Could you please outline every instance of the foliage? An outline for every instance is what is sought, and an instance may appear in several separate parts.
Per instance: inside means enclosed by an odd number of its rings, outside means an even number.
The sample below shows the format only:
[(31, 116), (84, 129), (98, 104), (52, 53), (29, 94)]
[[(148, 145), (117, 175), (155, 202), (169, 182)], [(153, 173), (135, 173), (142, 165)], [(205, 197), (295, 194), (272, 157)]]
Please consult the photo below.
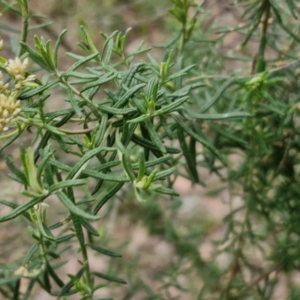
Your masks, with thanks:
[[(32, 138), (30, 147), (20, 146), (20, 163), (6, 153), (5, 160), (10, 171), (9, 178), (23, 186), (21, 205), (3, 198), (0, 203), (12, 209), (9, 213), (0, 216), (0, 223), (24, 217), (33, 242), (26, 256), (10, 265), (0, 266), (0, 293), (8, 299), (30, 299), (36, 284), (55, 297), (66, 299), (73, 294), (79, 294), (81, 299), (98, 299), (97, 292), (104, 287), (103, 280), (126, 285), (126, 279), (116, 271), (100, 272), (88, 262), (91, 251), (114, 258), (122, 255), (117, 251), (106, 248), (99, 240), (98, 219), (105, 219), (105, 208), (116, 201), (124, 191), (131, 190), (139, 205), (133, 209), (139, 210), (150, 233), (162, 236), (174, 246), (175, 253), (169, 269), (161, 275), (163, 284), (160, 292), (135, 279), (130, 279), (130, 288), (122, 299), (131, 299), (142, 286), (147, 296), (143, 299), (172, 299), (169, 288), (186, 289), (179, 279), (183, 273), (196, 274), (197, 291), (185, 291), (196, 299), (272, 299), (281, 276), (287, 277), (290, 293), (287, 297), (293, 299), (300, 293), (291, 272), (299, 269), (299, 195), (298, 182), (299, 120), (298, 77), (299, 25), (292, 19), (297, 17), (297, 7), (293, 0), (278, 2), (273, 0), (253, 1), (236, 1), (244, 10), (243, 18), (246, 22), (235, 27), (218, 27), (216, 23), (207, 30), (208, 12), (191, 0), (172, 0), (170, 12), (173, 39), (164, 46), (165, 56), (160, 63), (151, 56), (151, 49), (145, 49), (142, 42), (130, 53), (126, 50), (129, 32), (116, 31), (109, 35), (101, 33), (103, 44), (99, 49), (84, 25), (80, 26), (82, 41), (78, 44), (82, 53), (66, 53), (74, 61), (67, 70), (62, 70), (58, 53), (67, 30), (62, 31), (55, 42), (34, 35), (34, 48), (27, 41), (30, 16), (27, 0), (18, 0), (14, 4), (2, 0), (4, 7), (19, 16), (23, 22), (18, 52), (15, 61), (0, 57), (1, 77), (1, 153), (25, 134)], [(223, 220), (227, 224), (225, 236), (215, 244), (211, 259), (207, 262), (200, 255), (192, 232), (182, 234), (174, 221), (157, 199), (167, 194), (172, 200), (175, 212), (177, 192), (172, 188), (178, 177), (186, 177), (194, 184), (205, 184), (198, 171), (208, 169), (212, 176), (218, 176), (229, 193), (228, 205), (231, 211)], [(77, 272), (69, 275), (69, 282), (62, 279), (59, 269), (65, 262), (57, 262), (71, 247), (79, 248), (81, 258)], [(223, 40), (234, 31), (244, 36), (241, 47), (228, 54), (222, 48)], [(64, 220), (53, 223), (47, 216), (57, 201), (64, 207)], [(54, 92), (59, 92), (69, 107), (57, 110), (50, 108)], [(225, 76), (225, 63), (228, 58), (239, 62), (239, 67), (248, 68), (249, 72), (236, 70)], [(29, 279), (25, 292), (20, 289), (22, 278)], [(218, 263), (218, 258), (225, 254), (228, 261), (225, 266)], [(188, 260), (192, 263), (187, 268), (184, 260)], [(234, 204), (237, 196), (240, 200), (239, 205)], [(263, 257), (258, 264), (256, 257)], [(249, 55), (253, 48), (256, 54)]]

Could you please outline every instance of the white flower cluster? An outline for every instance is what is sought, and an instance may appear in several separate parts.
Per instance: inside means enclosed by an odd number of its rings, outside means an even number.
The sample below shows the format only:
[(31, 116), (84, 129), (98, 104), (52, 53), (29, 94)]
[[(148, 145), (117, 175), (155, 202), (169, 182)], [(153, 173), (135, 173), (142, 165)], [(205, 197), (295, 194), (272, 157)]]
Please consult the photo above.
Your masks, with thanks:
[[(28, 65), (28, 60), (26, 57), (23, 62), (18, 58), (13, 59), (9, 59), (5, 69), (8, 74), (15, 80), (14, 85), (14, 89), (12, 90), (9, 89), (9, 83), (4, 83), (3, 79), (3, 75), (0, 70), (0, 133), (9, 129), (9, 124), (11, 124), (19, 114), (21, 110), (20, 107), (21, 101), (16, 99), (17, 92), (12, 91), (20, 89), (23, 83), (27, 81), (26, 74), (27, 69)], [(0, 52), (3, 47), (3, 40), (0, 40)], [(29, 79), (32, 80), (32, 78)]]
[(8, 124), (12, 123), (13, 121), (18, 115), (20, 111), (20, 100), (16, 101), (13, 97), (0, 93), (0, 132), (8, 130)]
[(28, 64), (29, 63), (28, 58), (25, 58), (23, 62), (17, 57), (14, 60), (10, 59), (8, 61), (6, 68), (7, 73), (17, 80), (20, 81), (24, 80), (25, 78), (25, 74), (27, 70)]

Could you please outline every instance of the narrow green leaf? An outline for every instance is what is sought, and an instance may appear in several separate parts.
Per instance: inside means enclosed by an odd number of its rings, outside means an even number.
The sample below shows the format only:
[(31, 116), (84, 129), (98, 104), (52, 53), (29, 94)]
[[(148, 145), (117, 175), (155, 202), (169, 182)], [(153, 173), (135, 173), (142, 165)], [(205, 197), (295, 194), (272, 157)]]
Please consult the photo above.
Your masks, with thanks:
[(19, 215), (22, 214), (35, 205), (43, 201), (47, 196), (41, 196), (43, 197), (35, 198), (21, 205), (16, 208), (11, 212), (1, 217), (0, 215), (0, 222), (4, 222), (15, 218)]
[(190, 111), (188, 111), (187, 114), (188, 118), (193, 118), (203, 120), (222, 120), (241, 119), (251, 117), (251, 116), (249, 113), (245, 112), (233, 112), (221, 114), (205, 114), (197, 113)]
[(237, 136), (237, 135), (229, 133), (225, 128), (221, 126), (216, 126), (215, 124), (211, 124), (211, 122), (209, 125), (211, 129), (215, 131), (221, 135), (224, 139), (224, 137), (237, 143), (239, 144), (236, 146), (241, 146), (245, 148), (245, 149), (249, 149), (249, 145), (248, 145), (247, 141), (244, 140)]
[(98, 212), (106, 202), (110, 199), (121, 189), (124, 184), (125, 183), (121, 182), (114, 185), (107, 191), (105, 193), (96, 204), (93, 210), (93, 214), (97, 214)]
[[(66, 234), (68, 235), (61, 236), (56, 238), (56, 242), (57, 244), (64, 243), (67, 241), (68, 241), (74, 237), (75, 237), (75, 234)], [(55, 229), (51, 227), (50, 227), (48, 228)]]
[(67, 165), (64, 164), (52, 158), (50, 158), (49, 161), (50, 164), (56, 168), (63, 171), (69, 172), (72, 168)]
[(72, 201), (64, 192), (60, 191), (58, 191), (57, 194), (58, 197), (68, 210), (75, 215), (76, 215), (84, 219), (91, 220), (97, 220), (100, 218), (98, 217), (85, 212), (77, 207)]
[[(44, 153), (42, 161), (38, 166), (37, 171), (37, 179), (40, 186), (42, 186), (43, 185), (42, 180), (42, 175), (46, 173), (45, 171), (45, 167), (49, 160), (52, 156), (53, 154), (50, 149), (50, 145), (49, 145), (44, 149)], [(51, 173), (44, 176), (48, 177), (47, 178), (51, 177)], [(51, 182), (51, 179), (50, 180)]]
[(83, 247), (85, 247), (85, 240), (83, 231), (82, 226), (82, 222), (80, 221), (84, 219), (73, 213), (71, 213), (71, 216), (74, 227), (75, 233), (78, 241), (79, 241), (81, 249)]
[(261, 23), (261, 19), (265, 11), (264, 7), (263, 6), (267, 4), (268, 6), (268, 3), (266, 2), (259, 8), (261, 9), (257, 9), (253, 15), (252, 23), (250, 28), (247, 32), (243, 42), (241, 46), (244, 47), (248, 42), (251, 37), (257, 28)]
[(161, 153), (166, 153), (167, 151), (161, 140), (161, 139), (157, 133), (154, 129), (152, 124), (149, 119), (148, 119), (144, 121), (145, 125), (146, 128), (150, 136), (152, 141), (157, 148), (158, 148)]
[(99, 87), (103, 84), (107, 82), (111, 81), (118, 76), (118, 73), (115, 71), (111, 71), (111, 72), (103, 74), (99, 79), (88, 84), (84, 86), (81, 90), (81, 92), (83, 92), (94, 87)]
[(143, 148), (142, 147), (139, 151), (138, 158), (138, 173), (136, 181), (138, 182), (141, 181), (145, 174), (145, 156)]
[(50, 72), (51, 72), (51, 68), (47, 65), (47, 63), (43, 58), (41, 55), (34, 51), (25, 43), (21, 41), (20, 43), (21, 45), (24, 49), (29, 55), (32, 60), (44, 69)]
[(18, 275), (20, 276), (13, 276), (0, 279), (0, 286), (11, 284), (17, 281), (21, 278), (22, 278), (22, 275)]
[(157, 180), (163, 180), (168, 177), (172, 174), (173, 174), (175, 170), (174, 168), (170, 168), (165, 170), (164, 170), (156, 173), (154, 177), (155, 182)]
[(100, 57), (101, 57), (101, 61), (103, 61), (106, 65), (109, 62), (111, 57), (114, 45), (114, 43), (113, 39), (118, 33), (118, 31), (114, 31), (110, 36), (108, 36), (102, 33), (100, 34), (104, 37), (105, 41), (105, 42), (102, 49)]
[(172, 117), (173, 117), (177, 124), (179, 126), (190, 136), (197, 140), (200, 143), (207, 148), (215, 155), (216, 155), (225, 166), (226, 164), (226, 163), (224, 159), (217, 149), (206, 140), (197, 133), (195, 132), (187, 125), (177, 116), (173, 115)]
[(56, 259), (60, 259), (62, 257), (60, 255), (56, 253), (51, 251), (47, 251), (47, 255), (48, 255), (52, 258)]
[[(107, 39), (104, 45), (102, 53), (102, 62), (106, 65), (108, 65), (110, 61), (114, 48), (114, 43), (113, 39)], [(105, 56), (104, 54), (105, 52)]]
[(132, 124), (130, 125), (126, 123), (126, 118), (123, 118), (123, 130), (121, 140), (122, 143), (127, 147), (130, 141), (132, 136), (136, 130), (136, 129), (138, 125), (136, 124)]
[(189, 99), (188, 95), (187, 97), (182, 98), (175, 101), (174, 102), (164, 106), (160, 109), (156, 111), (151, 115), (156, 116), (163, 114), (166, 114), (171, 112), (175, 110), (176, 108), (180, 106)]
[(146, 203), (147, 201), (147, 200), (142, 194), (139, 189), (135, 187), (134, 189), (135, 195), (137, 199), (140, 203)]
[(204, 87), (207, 86), (203, 83), (201, 82), (199, 83), (191, 84), (183, 87), (170, 94), (166, 95), (169, 98), (173, 98), (175, 99), (184, 97), (189, 95), (190, 91), (200, 87)]
[(94, 74), (78, 72), (74, 71), (75, 72), (70, 72), (62, 73), (61, 76), (63, 78), (70, 78), (68, 77), (76, 78), (88, 81), (94, 81), (98, 79), (101, 74), (101, 73)]
[(24, 182), (18, 177), (14, 174), (9, 173), (8, 176), (8, 177), (14, 181), (18, 182), (22, 184), (24, 184)]
[(180, 196), (180, 194), (179, 194), (173, 190), (169, 188), (163, 187), (159, 185), (157, 186), (154, 185), (153, 189), (150, 184), (149, 190), (152, 190), (158, 193), (165, 194), (173, 196)]
[(61, 280), (57, 274), (57, 273), (47, 261), (46, 266), (46, 268), (49, 274), (53, 279), (55, 282), (59, 287), (63, 287), (64, 286), (64, 282)]
[(42, 24), (33, 25), (28, 27), (28, 31), (32, 31), (38, 29), (40, 29), (48, 26), (54, 24), (54, 21), (48, 21), (50, 22), (40, 23)]
[(117, 149), (111, 148), (97, 148), (90, 151), (83, 156), (80, 161), (76, 163), (74, 167), (72, 168), (67, 177), (66, 180), (68, 179), (72, 179), (80, 170), (91, 158), (95, 156), (102, 151), (114, 151)]
[(52, 133), (56, 135), (63, 136), (66, 134), (55, 127), (50, 125), (46, 123), (43, 125), (45, 129), (46, 129)]
[(296, 20), (297, 18), (297, 14), (296, 16), (295, 10), (296, 6), (295, 5), (294, 0), (286, 0), (287, 4), (292, 15)]
[(300, 43), (300, 38), (294, 33), (293, 32), (289, 27), (283, 24), (279, 11), (273, 6), (272, 5), (272, 9), (277, 20), (279, 26), (295, 40), (299, 43)]
[[(70, 289), (62, 295), (65, 296), (65, 299), (68, 295), (69, 296), (73, 295), (78, 294), (78, 290), (74, 288), (75, 289), (70, 288)], [(60, 297), (60, 293), (61, 292), (55, 291), (50, 294), (53, 296), (55, 296)]]
[(126, 153), (122, 153), (122, 164), (124, 168), (126, 173), (130, 179), (131, 183), (132, 182), (136, 179), (135, 178), (134, 174), (132, 170), (131, 161), (129, 155)]
[(29, 91), (19, 95), (18, 98), (18, 99), (23, 100), (28, 99), (36, 95), (38, 95), (51, 88), (59, 83), (59, 80), (55, 80), (50, 82), (45, 85), (43, 85), (37, 88), (35, 88)]
[[(65, 284), (60, 292), (59, 291), (58, 297), (61, 297), (67, 295), (67, 294), (74, 285), (74, 283), (71, 279), (69, 282)], [(77, 273), (76, 275), (75, 275), (78, 280), (81, 278), (84, 273), (85, 269), (86, 268), (81, 268)]]
[[(30, 298), (32, 294), (32, 290), (36, 282), (36, 281), (35, 277), (34, 279), (31, 279), (23, 296), (22, 300), (30, 300)], [(19, 299), (18, 297), (17, 299)]]
[(115, 115), (125, 115), (136, 111), (136, 108), (121, 108), (123, 109), (113, 107), (111, 106), (102, 105), (98, 105), (99, 110), (100, 110), (107, 113)]
[[(0, 148), (0, 152), (1, 154), (3, 150), (10, 145), (21, 136), (21, 135), (26, 128), (26, 126), (22, 126), (21, 128), (21, 126), (17, 124), (18, 128), (18, 133), (17, 133), (6, 141), (6, 142), (3, 143)], [(3, 142), (2, 140), (1, 143)]]
[(103, 279), (110, 281), (119, 283), (123, 284), (127, 284), (127, 282), (122, 279), (109, 275), (98, 272), (93, 272), (94, 275)]
[[(156, 151), (160, 151), (159, 150), (151, 141), (144, 139), (141, 137), (135, 134), (133, 134), (131, 140), (138, 145), (150, 150)], [(182, 152), (178, 149), (169, 147), (164, 147), (166, 148), (166, 152), (170, 154), (178, 154)]]
[(19, 177), (20, 182), (24, 184), (22, 185), (28, 185), (28, 181), (27, 180), (24, 172), (14, 164), (10, 157), (11, 156), (5, 155), (5, 160), (8, 167), (16, 176), (18, 179)]
[(173, 74), (167, 78), (166, 82), (170, 81), (179, 77), (181, 77), (185, 75), (186, 75), (187, 72), (191, 70), (191, 69), (195, 67), (195, 65), (191, 65)]
[(70, 187), (71, 187), (79, 186), (84, 185), (88, 182), (84, 179), (74, 179), (70, 180), (65, 180), (61, 182), (59, 182), (53, 185), (49, 188), (49, 193), (53, 193), (58, 190), (63, 189)]
[(75, 96), (71, 89), (69, 87), (67, 90), (68, 97), (68, 101), (69, 100), (72, 106), (72, 107), (75, 111), (79, 118), (83, 117), (82, 116), (81, 108), (78, 105), (78, 101)]
[(72, 72), (74, 71), (84, 64), (96, 58), (99, 54), (97, 51), (96, 53), (94, 53), (88, 56), (84, 57), (80, 59), (68, 69), (66, 73)]
[(92, 235), (96, 236), (100, 236), (98, 232), (90, 223), (83, 219), (81, 221), (82, 226)]
[(93, 136), (94, 141), (94, 145), (95, 147), (99, 147), (103, 140), (105, 135), (105, 133), (107, 129), (108, 115), (107, 113), (102, 113), (102, 116), (101, 121), (99, 127), (99, 128), (96, 132), (94, 138)]
[(133, 60), (137, 55), (142, 54), (148, 52), (152, 49), (151, 47), (142, 49), (143, 44), (144, 46), (144, 41), (141, 41), (135, 49), (136, 50), (133, 50), (130, 54), (126, 56), (126, 60), (128, 63), (128, 65), (132, 65), (131, 64)]
[(12, 300), (18, 300), (20, 295), (21, 279), (19, 279), (16, 283), (14, 287), (13, 295)]
[(129, 177), (122, 176), (122, 177), (119, 175), (115, 175), (107, 174), (92, 170), (85, 170), (84, 169), (83, 174), (89, 175), (87, 176), (92, 177), (99, 179), (106, 180), (104, 181), (119, 182), (123, 182), (123, 183), (131, 181)]
[(123, 256), (119, 253), (109, 250), (103, 248), (95, 245), (93, 244), (87, 244), (87, 246), (88, 246), (94, 250), (102, 254), (112, 257), (121, 257)]
[(92, 202), (96, 201), (95, 200), (95, 197), (91, 196), (86, 196), (81, 199), (82, 200), (77, 201), (77, 205), (86, 204)]
[[(98, 76), (94, 79), (86, 77), (88, 78), (86, 78), (75, 80), (69, 80), (70, 85), (80, 85), (87, 84), (99, 79), (99, 76)], [(92, 98), (87, 97), (90, 99)]]
[(14, 33), (20, 34), (21, 32), (21, 30), (19, 29), (14, 28), (10, 26), (4, 24), (0, 24), (0, 29), (3, 30), (8, 31)]
[(192, 181), (196, 183), (200, 182), (199, 181), (199, 178), (197, 168), (197, 164), (195, 164), (196, 158), (192, 156), (192, 154), (189, 150), (189, 149), (185, 140), (185, 137), (182, 129), (181, 128), (177, 128), (177, 132), (178, 138), (182, 152), (185, 158), (187, 165), (187, 167), (191, 176)]
[[(0, 204), (2, 204), (9, 207), (13, 209), (15, 209), (20, 206), (15, 203), (1, 199), (0, 202)], [(27, 218), (27, 220), (31, 221), (31, 218), (28, 212), (26, 212), (26, 211), (22, 213), (23, 216)]]
[(46, 43), (46, 55), (45, 59), (47, 59), (48, 63), (48, 64), (51, 68), (54, 73), (56, 70), (54, 59), (52, 52), (51, 46), (51, 42), (49, 39)]
[(42, 220), (41, 215), (38, 211), (37, 213), (37, 225), (39, 229), (39, 232), (43, 235), (45, 239), (52, 241), (56, 241), (55, 237), (53, 235), (50, 230), (45, 231), (45, 225)]
[[(115, 178), (118, 176), (106, 175), (108, 174), (101, 173), (101, 171), (106, 170), (112, 167), (119, 165), (121, 163), (118, 161), (112, 161), (106, 163), (95, 169), (89, 170), (82, 170), (80, 177), (84, 177), (83, 178), (88, 176), (93, 177), (98, 179), (102, 179), (110, 181), (126, 182), (130, 180), (129, 179), (124, 177), (119, 178), (121, 177)], [(72, 168), (64, 164), (52, 159), (50, 159), (50, 164), (56, 167), (61, 170), (65, 171), (70, 172)]]
[(216, 103), (220, 98), (225, 91), (235, 80), (235, 78), (230, 78), (225, 82), (223, 84), (218, 90), (215, 94), (205, 106), (200, 109), (200, 113), (204, 113), (206, 111)]
[(39, 255), (39, 243), (35, 243), (37, 244), (33, 244), (30, 249), (26, 254), (25, 258), (23, 258), (23, 265), (27, 264), (34, 259), (32, 258), (35, 257), (38, 255)]
[(153, 96), (155, 100), (156, 99), (159, 86), (159, 79), (155, 76), (156, 77), (151, 77), (148, 84), (147, 85), (146, 93), (146, 97), (149, 101)]
[(133, 87), (132, 88), (127, 90), (123, 96), (122, 96), (118, 102), (114, 104), (114, 107), (119, 108), (124, 106), (128, 100), (132, 97), (139, 91), (144, 87), (147, 85), (143, 83), (142, 84), (138, 84)]
[[(144, 70), (145, 66), (145, 63), (141, 62), (140, 62), (136, 64), (129, 70), (129, 71), (122, 79), (122, 80), (119, 91), (117, 97), (119, 99), (120, 99), (126, 90), (126, 89), (123, 88), (129, 88), (133, 79), (137, 73), (138, 73), (143, 70)], [(117, 107), (121, 107), (123, 105), (119, 104)]]
[(149, 115), (151, 114), (142, 114), (144, 115), (140, 115), (140, 116), (133, 119), (127, 120), (127, 123), (130, 124), (136, 123), (140, 123), (151, 117), (153, 117)]
[[(98, 51), (94, 43), (86, 29), (82, 24), (80, 27), (80, 29), (82, 34), (84, 38), (86, 43), (88, 46), (89, 50), (93, 52), (93, 53), (98, 52)], [(99, 57), (97, 57), (96, 60), (99, 61)]]
[[(152, 167), (158, 165), (162, 165), (162, 163), (164, 163), (172, 158), (172, 156), (170, 155), (167, 155), (151, 160), (145, 162), (145, 168), (147, 168)], [(133, 170), (139, 169), (139, 165), (138, 163), (134, 163), (133, 165), (132, 163), (132, 169), (135, 169)]]
[(148, 102), (143, 95), (141, 95), (144, 101), (142, 101), (138, 98), (133, 97), (132, 100), (132, 101), (135, 105), (141, 114), (147, 114), (148, 108)]

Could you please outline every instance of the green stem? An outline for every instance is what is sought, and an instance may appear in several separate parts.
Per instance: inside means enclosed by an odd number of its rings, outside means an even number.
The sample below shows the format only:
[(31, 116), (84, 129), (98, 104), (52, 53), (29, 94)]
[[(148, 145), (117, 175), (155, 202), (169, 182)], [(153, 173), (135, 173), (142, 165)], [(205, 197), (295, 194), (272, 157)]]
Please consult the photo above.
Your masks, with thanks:
[[(23, 18), (22, 27), (21, 40), (19, 41), (26, 43), (28, 32), (28, 23), (29, 15), (28, 4), (27, 0), (23, 0), (22, 3), (21, 7), (22, 13), (22, 20)], [(19, 57), (23, 54), (23, 48), (20, 46), (18, 54), (18, 58)]]
[(61, 83), (69, 89), (76, 95), (83, 99), (87, 104), (94, 107), (94, 108), (98, 108), (96, 104), (79, 91), (73, 86), (69, 84), (70, 83), (59, 75), (61, 74), (56, 73), (55, 75), (57, 76)]
[(14, 136), (19, 133), (19, 132), (24, 130), (27, 125), (23, 125), (22, 127), (21, 125), (21, 130), (19, 129), (13, 131), (7, 134), (3, 135), (0, 136), (0, 141), (3, 140), (10, 138)]
[(257, 73), (265, 71), (265, 61), (264, 57), (266, 49), (267, 43), (267, 33), (268, 23), (270, 15), (271, 6), (269, 2), (269, 0), (265, 0), (262, 5), (262, 9), (264, 9), (263, 19), (262, 20), (262, 26), (260, 42), (259, 47), (258, 59), (257, 63), (256, 72)]

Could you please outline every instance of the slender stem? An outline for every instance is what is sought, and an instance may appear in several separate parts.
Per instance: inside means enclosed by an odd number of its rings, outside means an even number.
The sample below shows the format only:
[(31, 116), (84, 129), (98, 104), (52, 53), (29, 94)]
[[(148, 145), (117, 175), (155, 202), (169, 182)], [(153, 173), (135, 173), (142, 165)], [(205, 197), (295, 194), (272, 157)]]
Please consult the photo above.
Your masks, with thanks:
[[(245, 182), (244, 189), (246, 194), (250, 199), (252, 187), (255, 185), (254, 179), (255, 177), (255, 172), (256, 142), (256, 126), (257, 122), (254, 118), (247, 120), (246, 128), (250, 130), (250, 140), (249, 140), (251, 147), (249, 151), (247, 156), (249, 159), (249, 170), (247, 178), (245, 178)], [(242, 255), (243, 249), (244, 237), (246, 233), (246, 223), (249, 217), (250, 212), (249, 210), (249, 206), (247, 206), (244, 220), (241, 231), (237, 237), (237, 241), (238, 245), (235, 254), (233, 265), (231, 269), (230, 277), (227, 285), (225, 291), (225, 299), (228, 300), (234, 299), (233, 298), (230, 293), (231, 289), (234, 279), (239, 272), (240, 274), (240, 269), (239, 260)], [(268, 0), (264, 0), (261, 8), (265, 10), (263, 19), (263, 23), (260, 42), (259, 48), (258, 61), (256, 68), (256, 72), (261, 72), (265, 71), (265, 62), (264, 58), (266, 49), (267, 39), (267, 29), (271, 6)], [(252, 99), (249, 99), (250, 103), (250, 107), (249, 107), (251, 115), (255, 115), (255, 112), (258, 99), (256, 99), (257, 95), (253, 95)], [(255, 284), (250, 284), (244, 289), (243, 293), (245, 293)], [(258, 282), (266, 276), (266, 275), (256, 281), (254, 281)], [(240, 299), (241, 295), (240, 296), (236, 299)]]
[[(23, 0), (22, 3), (21, 7), (22, 13), (22, 20), (23, 18), (22, 26), (21, 41), (25, 43), (26, 43), (28, 31), (28, 22), (29, 16), (28, 3), (27, 1), (29, 0)], [(23, 48), (20, 46), (18, 54), (19, 58), (23, 53)]]
[[(63, 133), (71, 135), (80, 134), (84, 134), (89, 133), (93, 131), (93, 128), (82, 129), (78, 130), (72, 130), (61, 128), (57, 129), (57, 130)], [(18, 116), (17, 119), (22, 122), (28, 125), (34, 125), (38, 127), (44, 127), (44, 123), (39, 119), (27, 119), (20, 116)], [(18, 132), (17, 130), (7, 135), (3, 136), (0, 137), (0, 141), (2, 139), (5, 139), (14, 135)]]
[(179, 53), (182, 53), (184, 49), (185, 45), (187, 41), (187, 24), (188, 16), (189, 4), (189, 0), (185, 0), (187, 1), (183, 1), (183, 7), (180, 9), (184, 10), (184, 15), (185, 15), (183, 19), (182, 20), (182, 34), (179, 47)]
[(262, 280), (267, 277), (273, 272), (278, 270), (279, 268), (279, 266), (275, 266), (265, 273), (260, 276), (254, 280), (248, 285), (243, 289), (236, 295), (230, 298), (231, 299), (241, 299), (252, 287), (256, 285)]
[(96, 104), (79, 91), (74, 87), (75, 86), (70, 85), (68, 81), (61, 77), (59, 73), (54, 74), (56, 75), (63, 85), (64, 85), (69, 89), (76, 95), (83, 99), (87, 104), (94, 107), (94, 108), (98, 108)]
[(263, 4), (262, 5), (262, 9), (264, 9), (264, 12), (262, 22), (262, 26), (260, 42), (259, 47), (258, 60), (256, 70), (256, 72), (261, 72), (265, 71), (265, 58), (264, 58), (267, 42), (267, 33), (268, 23), (270, 16), (271, 4), (270, 6), (269, 0), (264, 0)]
[[(18, 130), (15, 130), (7, 134), (3, 135), (0, 136), (0, 140), (4, 140), (12, 137), (20, 132), (20, 129), (16, 129)], [(24, 130), (27, 125), (23, 125), (22, 127), (21, 125), (21, 130)]]
[(82, 254), (83, 262), (85, 270), (86, 277), (87, 283), (88, 286), (91, 287), (91, 273), (90, 269), (89, 260), (87, 252), (87, 248), (85, 244), (81, 244), (80, 242), (80, 246)]

